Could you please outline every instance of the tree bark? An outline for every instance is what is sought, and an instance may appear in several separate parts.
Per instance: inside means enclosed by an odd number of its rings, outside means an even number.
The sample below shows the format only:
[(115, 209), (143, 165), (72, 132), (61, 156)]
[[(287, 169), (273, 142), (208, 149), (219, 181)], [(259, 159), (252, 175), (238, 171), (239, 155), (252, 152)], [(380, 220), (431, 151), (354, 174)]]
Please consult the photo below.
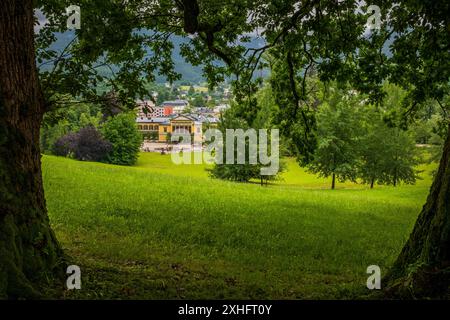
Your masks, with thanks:
[(333, 173), (332, 176), (332, 184), (331, 189), (334, 190), (335, 188), (335, 179), (336, 181), (335, 173)]
[(42, 285), (50, 284), (47, 279), (54, 279), (55, 275), (62, 275), (62, 251), (50, 227), (46, 209), (42, 180), (39, 141), (39, 133), (44, 111), (44, 100), (39, 84), (35, 60), (33, 0), (1, 0), (0, 5), (0, 298), (38, 298), (41, 294), (40, 289)]
[[(395, 168), (394, 171), (394, 175), (393, 186), (396, 187), (397, 185), (397, 168)], [(397, 162), (397, 159), (394, 160)]]
[(389, 273), (384, 280), (387, 285), (386, 292), (388, 296), (412, 298), (434, 297), (443, 298), (449, 298), (450, 289), (450, 210), (449, 206), (450, 202), (450, 125), (439, 167), (426, 202), (421, 212), (407, 243), (404, 247)]
[(376, 179), (372, 178), (371, 180), (370, 189), (373, 189), (374, 187), (374, 180)]

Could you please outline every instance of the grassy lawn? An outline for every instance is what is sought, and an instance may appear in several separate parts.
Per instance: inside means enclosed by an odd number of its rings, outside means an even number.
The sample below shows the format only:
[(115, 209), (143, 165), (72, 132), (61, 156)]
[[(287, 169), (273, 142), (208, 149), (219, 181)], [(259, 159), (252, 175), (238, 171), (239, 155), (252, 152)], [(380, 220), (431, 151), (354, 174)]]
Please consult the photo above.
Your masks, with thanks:
[(390, 266), (404, 243), (425, 201), (431, 181), (431, 166), (424, 167), (423, 178), (414, 186), (386, 187), (377, 185), (373, 191), (366, 186), (349, 183), (339, 183), (337, 191), (328, 190), (331, 182), (307, 173), (292, 160), (288, 159), (288, 170), (281, 181), (267, 187), (262, 187), (256, 184), (239, 184), (211, 179), (202, 165), (172, 165), (169, 155), (147, 153), (141, 155), (137, 167), (125, 167), (83, 162), (49, 156), (43, 156), (43, 169), (45, 188), (51, 223), (62, 245), (82, 271), (82, 290), (66, 292), (66, 298), (194, 299), (198, 298), (231, 299), (251, 298), (296, 299), (354, 298), (369, 291), (365, 289), (367, 265), (375, 264), (381, 267), (382, 272)]

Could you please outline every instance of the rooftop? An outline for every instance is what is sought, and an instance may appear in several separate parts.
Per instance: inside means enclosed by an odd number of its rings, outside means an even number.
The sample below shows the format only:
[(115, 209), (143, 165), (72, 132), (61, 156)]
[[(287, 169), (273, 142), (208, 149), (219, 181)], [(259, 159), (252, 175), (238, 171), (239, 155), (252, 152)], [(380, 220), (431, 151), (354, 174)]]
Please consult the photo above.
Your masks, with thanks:
[(162, 105), (165, 106), (169, 105), (172, 106), (184, 106), (188, 105), (188, 101), (184, 100), (175, 100), (171, 101), (164, 101)]
[(149, 118), (143, 117), (138, 117), (136, 120), (136, 122), (141, 123), (152, 123), (165, 124), (169, 124), (171, 119), (172, 118), (166, 117), (157, 117)]
[(216, 118), (203, 115), (195, 114), (179, 114), (175, 115), (172, 115), (168, 117), (154, 117), (150, 118), (146, 117), (137, 117), (136, 122), (141, 123), (151, 123), (166, 124), (170, 124), (170, 121), (180, 117), (183, 117), (195, 122), (199, 122), (218, 123), (219, 119)]

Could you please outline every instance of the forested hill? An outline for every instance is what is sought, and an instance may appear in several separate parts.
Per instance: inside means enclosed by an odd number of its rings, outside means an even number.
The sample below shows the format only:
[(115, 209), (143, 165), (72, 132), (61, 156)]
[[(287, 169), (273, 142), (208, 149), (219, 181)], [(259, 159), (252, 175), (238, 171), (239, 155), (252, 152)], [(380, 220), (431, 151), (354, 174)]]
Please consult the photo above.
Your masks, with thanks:
[[(189, 41), (179, 36), (172, 36), (172, 40), (174, 45), (174, 49), (172, 53), (174, 64), (175, 62), (175, 70), (183, 76), (181, 81), (193, 83), (197, 83), (204, 82), (204, 78), (202, 76), (202, 72), (201, 67), (192, 66), (191, 64), (186, 62), (180, 53), (180, 45)], [(74, 35), (73, 32), (65, 32), (67, 33), (57, 34), (57, 41), (53, 44), (52, 49), (61, 52), (73, 38)], [(250, 47), (256, 48), (264, 45), (264, 41), (260, 38), (253, 37), (251, 43), (246, 43), (245, 46)], [(161, 83), (165, 83), (166, 81), (165, 77), (156, 74), (156, 82)], [(53, 66), (48, 64), (41, 67), (43, 69), (52, 67)], [(268, 75), (268, 71), (263, 71), (262, 75), (264, 76)], [(105, 68), (105, 75), (109, 74), (108, 68)]]
[[(187, 42), (187, 40), (179, 36), (172, 36), (172, 40), (174, 45), (174, 49), (172, 53), (174, 64), (175, 62), (175, 70), (182, 75), (181, 82), (199, 83), (206, 81), (203, 76), (201, 67), (192, 65), (184, 60), (180, 53), (180, 45)], [(68, 32), (57, 35), (57, 41), (53, 44), (52, 49), (61, 52), (73, 38), (73, 32)], [(259, 37), (252, 37), (251, 42), (243, 44), (246, 48), (256, 48), (264, 46), (265, 43), (263, 39)], [(390, 56), (390, 52), (389, 47), (392, 42), (392, 38), (386, 42), (382, 52), (389, 56)], [(166, 83), (166, 78), (157, 74), (156, 75), (156, 83)], [(256, 75), (265, 77), (269, 75), (270, 70), (264, 70)], [(105, 75), (109, 75), (109, 69), (105, 67)], [(50, 68), (53, 66), (48, 64), (41, 68)]]

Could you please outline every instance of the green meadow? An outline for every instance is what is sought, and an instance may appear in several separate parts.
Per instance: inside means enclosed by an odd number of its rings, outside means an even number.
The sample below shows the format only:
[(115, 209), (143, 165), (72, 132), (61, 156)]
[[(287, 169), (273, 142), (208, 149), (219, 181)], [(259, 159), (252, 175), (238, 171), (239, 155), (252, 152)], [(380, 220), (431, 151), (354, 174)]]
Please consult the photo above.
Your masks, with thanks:
[(85, 162), (50, 156), (43, 156), (43, 174), (47, 203), (52, 227), (73, 264), (80, 265), (82, 273), (82, 289), (63, 292), (64, 298), (87, 299), (201, 299), (345, 299), (365, 297), (369, 292), (366, 286), (368, 265), (380, 265), (382, 273), (388, 270), (404, 244), (425, 201), (431, 182), (433, 165), (423, 167), (422, 178), (414, 186), (402, 185), (398, 187), (377, 186), (371, 191), (367, 186), (351, 183), (337, 183), (337, 190), (329, 190), (331, 181), (307, 173), (292, 159), (287, 159), (287, 170), (280, 181), (262, 187), (256, 183), (242, 184), (211, 179), (203, 165), (173, 165), (169, 156), (145, 152), (133, 168)]

